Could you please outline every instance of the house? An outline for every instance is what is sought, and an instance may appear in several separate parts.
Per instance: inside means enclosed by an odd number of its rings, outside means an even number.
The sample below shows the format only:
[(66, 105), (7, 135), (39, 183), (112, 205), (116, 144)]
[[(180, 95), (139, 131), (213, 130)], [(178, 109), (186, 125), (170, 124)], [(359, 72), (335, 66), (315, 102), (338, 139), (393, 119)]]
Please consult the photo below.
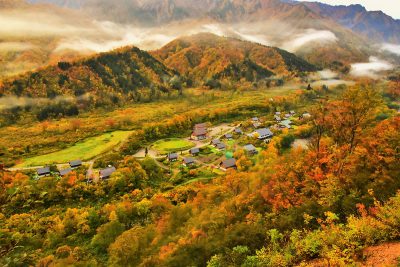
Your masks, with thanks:
[(246, 152), (252, 155), (257, 154), (258, 152), (255, 146), (251, 144), (247, 144), (249, 145), (245, 145), (244, 148)]
[(51, 171), (50, 172), (50, 167), (44, 167), (42, 168), (38, 168), (37, 171), (38, 176), (46, 176), (50, 175)]
[(258, 134), (258, 139), (261, 140), (265, 139), (270, 138), (274, 135), (273, 134), (269, 128), (261, 128), (263, 129), (259, 129), (254, 132)]
[(285, 114), (284, 117), (286, 118), (290, 118), (291, 116), (291, 114), (287, 113), (289, 114)]
[(178, 158), (178, 154), (176, 153), (168, 153), (167, 158), (170, 162), (173, 162), (177, 160)]
[(307, 112), (306, 112), (302, 114), (302, 118), (307, 119), (311, 117), (311, 114)]
[(189, 153), (193, 156), (195, 156), (199, 154), (200, 153), (200, 149), (198, 148), (193, 148), (189, 150)]
[(275, 115), (280, 116), (281, 114), (281, 112), (275, 112)]
[(237, 168), (236, 164), (236, 160), (233, 158), (229, 158), (231, 159), (227, 159), (221, 162), (220, 167), (222, 170), (226, 171), (228, 169), (235, 169)]
[(201, 123), (199, 124), (195, 124), (194, 129), (200, 128), (204, 128), (207, 129), (207, 124), (205, 123)]
[(241, 128), (235, 128), (234, 132), (235, 134), (239, 134), (239, 135), (243, 134), (243, 130), (242, 132)]
[(195, 162), (194, 158), (190, 157), (186, 157), (183, 159), (183, 163), (185, 166), (189, 166), (194, 164)]
[(293, 123), (289, 120), (285, 120), (281, 122), (280, 122), (279, 126), (281, 127), (279, 128), (284, 128), (291, 129), (291, 125), (289, 124)]
[(292, 115), (295, 115), (295, 111), (293, 110), (292, 109), (289, 113)]
[(72, 171), (72, 168), (69, 168), (61, 170), (58, 171), (60, 176), (64, 176), (68, 174)]
[(225, 150), (226, 148), (225, 144), (221, 143), (220, 143), (215, 146), (220, 150)]
[(259, 122), (260, 121), (258, 117), (253, 117), (251, 120), (254, 122)]
[(207, 138), (207, 124), (205, 123), (201, 123), (199, 124), (195, 124), (193, 130), (192, 134), (191, 135), (191, 139), (198, 140), (203, 140)]
[(72, 168), (76, 168), (82, 166), (82, 161), (80, 160), (74, 160), (70, 162), (69, 163), (70, 167)]
[(100, 170), (99, 174), (99, 178), (104, 180), (105, 179), (111, 178), (110, 177), (116, 170), (116, 168), (112, 166), (108, 166), (110, 167)]
[(194, 128), (194, 129), (191, 135), (191, 139), (196, 140), (203, 140), (207, 138), (207, 129), (205, 128)]
[(222, 142), (218, 139), (213, 139), (211, 142), (212, 145), (216, 147), (219, 143), (220, 143)]
[(232, 140), (233, 139), (233, 135), (230, 133), (228, 133), (224, 135), (225, 138), (229, 140)]
[(276, 115), (274, 117), (275, 121), (280, 122), (282, 120), (280, 116)]

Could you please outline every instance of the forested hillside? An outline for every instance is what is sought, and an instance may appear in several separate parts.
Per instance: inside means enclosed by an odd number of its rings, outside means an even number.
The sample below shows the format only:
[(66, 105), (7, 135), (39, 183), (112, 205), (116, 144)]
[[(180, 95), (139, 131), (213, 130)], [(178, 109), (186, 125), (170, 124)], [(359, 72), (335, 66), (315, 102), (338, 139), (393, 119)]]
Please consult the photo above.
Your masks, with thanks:
[(315, 66), (289, 52), (277, 48), (269, 47), (237, 39), (221, 37), (208, 33), (202, 33), (187, 37), (183, 37), (173, 41), (157, 51), (153, 51), (152, 55), (164, 62), (169, 67), (188, 77), (193, 80), (202, 81), (212, 78), (227, 78), (237, 80), (244, 78), (248, 81), (257, 81), (275, 75), (280, 77), (289, 76), (294, 76), (301, 72), (308, 72), (318, 70)]
[[(317, 260), (326, 266), (347, 266), (362, 261), (362, 249), (370, 245), (400, 238), (400, 196), (397, 191), (400, 187), (399, 150), (400, 117), (385, 106), (379, 91), (366, 84), (348, 88), (340, 87), (330, 90), (300, 91), (290, 95), (274, 97), (275, 101), (247, 102), (248, 109), (223, 102), (224, 108), (213, 109), (213, 113), (207, 112), (208, 101), (202, 104), (202, 113), (192, 109), (164, 121), (155, 120), (152, 125), (132, 136), (122, 151), (107, 155), (98, 164), (113, 163), (118, 169), (109, 180), (96, 183), (87, 183), (84, 166), (63, 177), (51, 176), (33, 180), (31, 171), (16, 172), (0, 171), (0, 264), (12, 266), (30, 265), (121, 266), (279, 266), (307, 265), (311, 260)], [(299, 121), (293, 131), (278, 130), (269, 144), (248, 139), (262, 148), (257, 156), (251, 157), (241, 149), (236, 150), (237, 169), (206, 182), (179, 183), (179, 179), (196, 176), (197, 170), (192, 169), (171, 173), (150, 157), (137, 160), (130, 154), (131, 148), (149, 138), (166, 136), (182, 131), (201, 119), (209, 121), (237, 120), (258, 105), (259, 110), (272, 117), (275, 110), (300, 108), (299, 103), (307, 106), (313, 117)], [(291, 137), (310, 139), (308, 148), (292, 148), (286, 144)], [(392, 98), (399, 93), (397, 88), (384, 94)]]
[(43, 97), (54, 98), (58, 96), (81, 96), (87, 93), (99, 96), (103, 94), (115, 95), (124, 93), (130, 97), (140, 94), (140, 89), (147, 88), (160, 85), (167, 82), (174, 75), (173, 71), (167, 68), (147, 53), (135, 47), (130, 47), (103, 54), (72, 63), (66, 62), (59, 62), (57, 66), (53, 66), (4, 81), (0, 88), (0, 95), (10, 95), (34, 97)]

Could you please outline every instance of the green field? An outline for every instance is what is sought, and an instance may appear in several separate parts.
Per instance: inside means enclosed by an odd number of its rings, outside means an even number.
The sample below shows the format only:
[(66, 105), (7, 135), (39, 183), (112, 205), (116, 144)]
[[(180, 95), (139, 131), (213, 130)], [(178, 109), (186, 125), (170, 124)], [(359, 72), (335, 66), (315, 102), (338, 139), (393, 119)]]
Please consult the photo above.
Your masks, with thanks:
[(84, 160), (88, 160), (94, 158), (94, 157), (112, 149), (121, 142), (125, 140), (132, 133), (129, 131), (113, 131), (115, 132), (106, 133), (95, 137), (89, 138), (70, 147), (59, 151), (44, 155), (33, 157), (27, 159), (15, 167), (22, 167), (39, 166), (47, 164), (60, 163), (66, 163), (72, 160), (79, 159)]
[(169, 138), (167, 139), (163, 139), (158, 141), (153, 144), (153, 148), (159, 152), (161, 154), (165, 154), (169, 152), (176, 152), (189, 149), (195, 146), (195, 144), (187, 140), (175, 138)]

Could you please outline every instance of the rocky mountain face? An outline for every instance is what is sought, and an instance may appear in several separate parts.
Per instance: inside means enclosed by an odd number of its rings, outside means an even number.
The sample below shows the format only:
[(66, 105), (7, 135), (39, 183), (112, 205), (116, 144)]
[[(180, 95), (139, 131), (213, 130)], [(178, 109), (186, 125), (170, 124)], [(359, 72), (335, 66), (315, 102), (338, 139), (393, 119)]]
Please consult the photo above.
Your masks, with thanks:
[(380, 11), (367, 11), (362, 5), (338, 6), (333, 6), (316, 2), (306, 2), (303, 4), (321, 16), (330, 18), (344, 26), (377, 42), (383, 42), (400, 43), (400, 20), (396, 20)]
[[(228, 36), (269, 46), (279, 47), (293, 53), (320, 68), (339, 66), (347, 69), (351, 63), (368, 61), (369, 57), (380, 53), (373, 45), (372, 41), (397, 43), (399, 38), (398, 22), (380, 12), (368, 12), (362, 6), (334, 7), (317, 3), (301, 2), (286, 0), (114, 0), (24, 0), (18, 0), (19, 5), (27, 5), (40, 11), (53, 10), (49, 5), (45, 8), (39, 4), (54, 4), (61, 8), (56, 9), (58, 16), (57, 20), (64, 20), (59, 29), (63, 34), (55, 33), (46, 39), (41, 36), (30, 41), (32, 48), (10, 52), (7, 49), (7, 61), (0, 62), (0, 77), (11, 75), (63, 60), (74, 59), (84, 51), (86, 55), (97, 52), (108, 51), (114, 48), (129, 45), (136, 45), (143, 49), (154, 49), (178, 37), (203, 32), (209, 32), (222, 36)], [(140, 40), (154, 38), (159, 45), (151, 48), (140, 46)], [(0, 6), (6, 6), (11, 9), (10, 5), (18, 1), (0, 0)], [(247, 62), (240, 67), (247, 68), (254, 65)], [(106, 50), (99, 49), (107, 44), (112, 48)], [(19, 42), (21, 38), (17, 37), (8, 42)], [(76, 14), (81, 14), (81, 18), (77, 18)]]
[(317, 20), (324, 18), (329, 18), (345, 27), (365, 36), (371, 40), (382, 42), (400, 43), (400, 20), (396, 20), (380, 11), (367, 11), (362, 5), (333, 6), (316, 2), (306, 2), (287, 0), (176, 0), (121, 0), (117, 1), (99, 0), (27, 0), (32, 3), (43, 2), (51, 3), (65, 7), (81, 9), (100, 19), (105, 19), (122, 23), (134, 23), (142, 25), (158, 25), (186, 19), (196, 19), (207, 18), (222, 22), (256, 21), (274, 18), (292, 21), (300, 20), (301, 24), (304, 19)]

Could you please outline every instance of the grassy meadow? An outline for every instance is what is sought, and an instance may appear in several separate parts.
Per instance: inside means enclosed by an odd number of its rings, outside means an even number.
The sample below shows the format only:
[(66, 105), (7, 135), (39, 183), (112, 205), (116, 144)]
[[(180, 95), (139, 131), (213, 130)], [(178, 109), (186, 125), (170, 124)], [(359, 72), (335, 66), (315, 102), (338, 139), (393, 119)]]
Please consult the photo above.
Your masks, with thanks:
[(93, 158), (112, 149), (119, 144), (125, 140), (132, 133), (129, 131), (115, 131), (100, 135), (95, 137), (89, 138), (70, 147), (59, 151), (26, 159), (20, 164), (16, 167), (21, 167), (38, 166), (47, 164), (58, 163), (65, 163), (75, 159), (88, 160)]
[(176, 138), (167, 138), (169, 139), (164, 139), (157, 141), (153, 144), (153, 148), (159, 152), (159, 153), (164, 154), (169, 152), (173, 152), (190, 149), (195, 145), (191, 142), (187, 140)]

